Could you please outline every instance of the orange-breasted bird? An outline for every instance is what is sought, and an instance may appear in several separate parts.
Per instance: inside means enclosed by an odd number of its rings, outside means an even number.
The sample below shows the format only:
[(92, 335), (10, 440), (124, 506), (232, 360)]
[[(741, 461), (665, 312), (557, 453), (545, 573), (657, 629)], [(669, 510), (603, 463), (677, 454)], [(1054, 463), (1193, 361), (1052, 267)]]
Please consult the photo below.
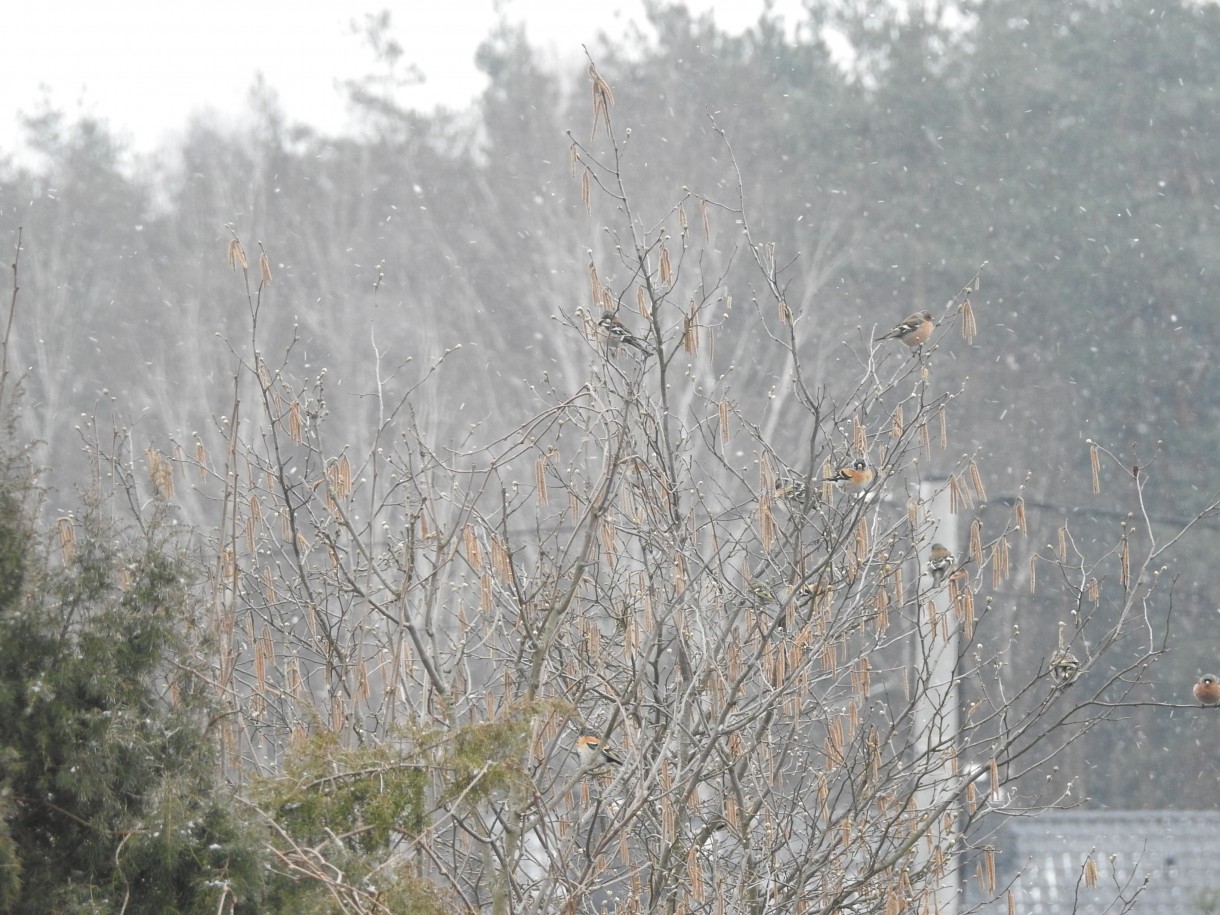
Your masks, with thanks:
[(914, 348), (923, 344), (929, 339), (935, 326), (932, 315), (928, 310), (911, 314), (894, 328), (891, 332), (877, 339), (881, 340), (893, 338), (897, 338), (908, 347)]
[(1208, 674), (1201, 677), (1193, 687), (1193, 694), (1196, 700), (1205, 706), (1213, 706), (1220, 705), (1220, 680), (1214, 675)]
[(955, 558), (948, 548), (939, 543), (933, 543), (928, 561), (926, 565), (927, 572), (932, 579), (933, 587), (938, 587), (943, 581), (956, 562)]
[(651, 349), (627, 329), (623, 323), (614, 312), (608, 310), (603, 312), (598, 322), (599, 326), (607, 332), (612, 349), (616, 349), (621, 345), (626, 344), (634, 347), (647, 355), (651, 353)]
[(606, 764), (617, 765), (623, 765), (623, 759), (617, 752), (605, 745), (600, 737), (592, 731), (584, 730), (578, 735), (576, 745), (582, 766), (587, 768)]
[(873, 480), (874, 472), (863, 459), (857, 459), (849, 466), (843, 467), (836, 471), (832, 477), (824, 478), (824, 482), (831, 482), (840, 484), (847, 488), (863, 489)]

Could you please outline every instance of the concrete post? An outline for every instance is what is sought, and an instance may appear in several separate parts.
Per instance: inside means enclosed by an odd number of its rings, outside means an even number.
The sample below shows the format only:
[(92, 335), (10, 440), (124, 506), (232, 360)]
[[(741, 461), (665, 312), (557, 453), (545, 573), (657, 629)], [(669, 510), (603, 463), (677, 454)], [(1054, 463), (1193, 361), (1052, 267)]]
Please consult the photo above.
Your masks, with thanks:
[[(956, 674), (961, 627), (949, 600), (949, 587), (946, 582), (934, 589), (926, 569), (933, 542), (945, 545), (955, 557), (961, 557), (956, 519), (952, 513), (949, 486), (946, 480), (927, 480), (920, 484), (920, 501), (929, 523), (916, 546), (920, 573), (918, 584), (918, 638), (913, 655), (917, 694), (914, 706), (915, 747), (925, 764), (919, 767), (926, 775), (914, 797), (920, 812), (940, 810), (959, 792), (955, 757), (958, 740), (960, 700)], [(936, 915), (956, 915), (960, 900), (960, 875), (951, 849), (953, 838), (945, 823), (957, 821), (956, 801), (930, 824), (931, 843), (920, 842), (917, 848), (921, 864), (932, 859), (931, 848), (941, 848), (946, 860), (946, 872), (939, 886), (934, 887)]]

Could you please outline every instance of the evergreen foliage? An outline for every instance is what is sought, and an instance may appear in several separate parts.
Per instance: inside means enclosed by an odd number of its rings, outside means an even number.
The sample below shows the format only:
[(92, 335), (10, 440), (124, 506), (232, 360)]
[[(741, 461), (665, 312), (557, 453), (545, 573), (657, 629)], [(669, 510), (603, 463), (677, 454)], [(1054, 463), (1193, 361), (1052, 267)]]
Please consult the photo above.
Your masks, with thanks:
[(0, 614), (0, 769), (4, 813), (0, 847), (0, 894), (5, 912), (228, 912), (236, 901), (256, 903), (263, 889), (257, 838), (235, 814), (231, 795), (217, 785), (214, 739), (208, 730), (212, 707), (193, 669), (193, 651), (185, 639), (195, 612), (187, 569), (171, 542), (153, 533), (143, 538), (126, 537), (104, 524), (97, 512), (86, 513), (64, 545), (62, 564), (47, 560), (31, 520), (23, 482), (9, 478), (0, 494), (0, 561), (5, 571)]

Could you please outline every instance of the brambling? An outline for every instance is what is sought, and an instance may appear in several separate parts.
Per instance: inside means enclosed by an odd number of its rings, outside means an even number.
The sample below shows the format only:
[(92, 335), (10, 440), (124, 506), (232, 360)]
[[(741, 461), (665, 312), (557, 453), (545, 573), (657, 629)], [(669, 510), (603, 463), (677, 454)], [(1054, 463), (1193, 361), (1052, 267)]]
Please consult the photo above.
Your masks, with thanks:
[[(803, 480), (792, 478), (778, 478), (775, 483), (774, 492), (775, 501), (782, 502), (790, 508), (801, 509), (806, 505), (809, 489)], [(810, 504), (817, 501), (817, 494), (815, 489)]]
[(880, 340), (896, 338), (910, 348), (914, 348), (923, 344), (929, 339), (935, 326), (932, 315), (928, 310), (911, 314), (894, 328), (891, 332), (876, 339)]
[(874, 472), (863, 459), (857, 459), (849, 466), (841, 468), (832, 477), (824, 478), (824, 482), (831, 482), (840, 484), (847, 488), (863, 489), (871, 482), (874, 476)]
[(606, 746), (598, 735), (591, 731), (585, 730), (578, 735), (576, 743), (578, 753), (582, 767), (588, 768), (600, 766), (605, 764), (622, 765), (624, 760), (617, 752)]
[(837, 587), (836, 578), (833, 573), (820, 575), (816, 580), (805, 583), (798, 588), (798, 594), (802, 595), (808, 605), (812, 606), (817, 602), (833, 594)]
[(1067, 686), (1075, 682), (1081, 674), (1081, 662), (1070, 649), (1060, 648), (1053, 653), (1048, 664), (1050, 675), (1058, 686)]
[(725, 841), (730, 835), (728, 823), (722, 815), (718, 815), (708, 820), (703, 826), (699, 834), (706, 834), (707, 837), (703, 843), (704, 847), (712, 847)]
[(930, 553), (930, 557), (926, 565), (926, 570), (932, 579), (933, 587), (939, 587), (955, 564), (955, 558), (948, 548), (939, 543), (933, 543)]
[(611, 348), (615, 349), (624, 344), (634, 347), (647, 355), (651, 355), (651, 350), (640, 339), (630, 332), (614, 312), (608, 310), (603, 312), (598, 322), (599, 326), (605, 330), (609, 337)]
[(759, 605), (767, 603), (774, 602), (776, 599), (773, 589), (766, 581), (759, 579), (753, 579), (747, 582), (747, 587), (750, 594), (755, 598)]
[(1214, 675), (1208, 674), (1201, 677), (1193, 687), (1193, 696), (1204, 706), (1213, 706), (1220, 705), (1220, 680)]

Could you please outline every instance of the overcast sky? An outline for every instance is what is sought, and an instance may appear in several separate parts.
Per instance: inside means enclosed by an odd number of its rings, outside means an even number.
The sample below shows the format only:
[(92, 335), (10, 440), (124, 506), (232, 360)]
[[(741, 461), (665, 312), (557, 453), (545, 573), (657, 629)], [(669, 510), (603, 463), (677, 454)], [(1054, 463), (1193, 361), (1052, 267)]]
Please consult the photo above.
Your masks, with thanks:
[[(422, 108), (442, 104), (461, 108), (483, 89), (473, 59), (478, 44), (491, 32), (500, 10), (510, 21), (524, 22), (530, 39), (552, 62), (578, 58), (582, 42), (592, 45), (599, 30), (620, 38), (633, 20), (642, 22), (643, 0), (426, 0), (373, 3), (313, 3), (303, 0), (210, 0), (206, 2), (167, 0), (34, 0), (20, 4), (6, 17), (3, 90), (0, 94), (0, 150), (10, 150), (15, 142), (19, 112), (37, 111), (42, 97), (70, 115), (88, 114), (100, 117), (138, 150), (150, 150), (179, 131), (193, 112), (211, 109), (223, 117), (243, 111), (256, 74), (262, 73), (291, 120), (307, 122), (327, 132), (341, 130), (346, 120), (338, 81), (371, 72), (373, 58), (351, 27), (368, 13), (391, 9), (395, 36), (428, 80), (406, 100)], [(738, 31), (756, 22), (766, 0), (686, 0), (692, 11), (712, 11), (722, 29)], [(777, 0), (773, 7), (791, 19), (800, 14), (801, 0)]]

